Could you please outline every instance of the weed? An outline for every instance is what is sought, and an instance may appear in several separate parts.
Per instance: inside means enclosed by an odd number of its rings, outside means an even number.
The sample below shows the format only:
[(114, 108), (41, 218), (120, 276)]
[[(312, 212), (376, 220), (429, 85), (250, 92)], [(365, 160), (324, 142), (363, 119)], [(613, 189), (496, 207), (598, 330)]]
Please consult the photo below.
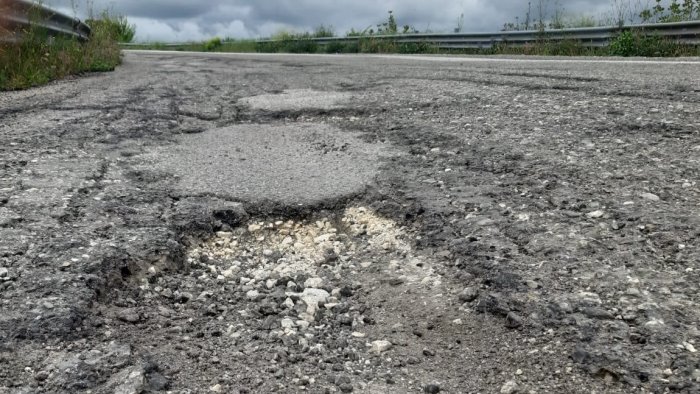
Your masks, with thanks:
[[(21, 32), (22, 41), (18, 43), (3, 42), (0, 46), (0, 90), (10, 90), (21, 89), (46, 83), (55, 79), (78, 73), (94, 71), (111, 71), (121, 62), (120, 50), (117, 43), (118, 37), (113, 27), (121, 23), (105, 13), (100, 18), (90, 20), (90, 26), (92, 30), (90, 40), (83, 43), (74, 38), (56, 37), (50, 37), (46, 30), (38, 27), (31, 27)], [(33, 14), (30, 18), (39, 18)]]
[(110, 15), (107, 11), (103, 11), (100, 17), (96, 19), (92, 18), (87, 20), (86, 23), (94, 29), (99, 29), (108, 32), (112, 40), (123, 43), (128, 43), (132, 42), (135, 36), (136, 30), (135, 26), (130, 24), (125, 16), (121, 15)]
[(223, 46), (223, 42), (222, 41), (218, 36), (207, 41), (203, 43), (203, 48), (205, 52), (210, 52), (218, 50)]
[(656, 57), (687, 56), (691, 56), (697, 54), (699, 48), (691, 46), (679, 44), (657, 35), (643, 34), (642, 30), (627, 30), (620, 33), (611, 43), (609, 47), (609, 54), (615, 56), (633, 56)]

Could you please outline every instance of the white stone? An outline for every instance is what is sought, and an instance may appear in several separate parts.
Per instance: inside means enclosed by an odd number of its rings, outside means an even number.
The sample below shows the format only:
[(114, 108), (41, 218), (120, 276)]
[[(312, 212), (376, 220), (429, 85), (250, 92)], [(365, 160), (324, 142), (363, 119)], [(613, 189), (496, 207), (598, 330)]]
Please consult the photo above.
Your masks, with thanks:
[(594, 211), (587, 214), (586, 216), (590, 218), (599, 218), (603, 217), (605, 213), (601, 210), (596, 210), (598, 211)]
[(246, 293), (246, 297), (250, 300), (256, 300), (259, 296), (260, 295), (258, 291), (256, 290), (251, 290)]
[(304, 283), (304, 287), (307, 288), (318, 288), (322, 287), (324, 282), (322, 278), (316, 277), (312, 278), (308, 278)]
[(371, 343), (371, 351), (378, 354), (382, 353), (389, 350), (393, 346), (392, 343), (386, 340), (379, 340)]
[(687, 342), (684, 342), (683, 344), (685, 349), (690, 352), (692, 353), (696, 353), (697, 351), (695, 347), (691, 344)]
[(291, 329), (295, 327), (295, 324), (293, 320), (288, 318), (284, 318), (281, 322), (281, 327), (284, 329)]
[(503, 385), (500, 391), (501, 394), (512, 394), (517, 393), (518, 389), (518, 387), (517, 383), (513, 381), (509, 381)]
[(306, 288), (299, 296), (302, 301), (308, 306), (306, 312), (311, 315), (315, 314), (316, 311), (320, 302), (325, 303), (331, 295), (327, 291), (320, 289), (310, 288)]
[(643, 193), (639, 195), (644, 199), (655, 202), (660, 201), (660, 197), (659, 196), (652, 193)]

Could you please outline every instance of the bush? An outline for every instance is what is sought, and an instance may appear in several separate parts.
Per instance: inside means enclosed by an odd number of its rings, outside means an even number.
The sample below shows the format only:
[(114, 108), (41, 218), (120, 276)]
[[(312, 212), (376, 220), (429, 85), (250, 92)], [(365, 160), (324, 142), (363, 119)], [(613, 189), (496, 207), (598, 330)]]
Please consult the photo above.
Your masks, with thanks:
[(620, 33), (611, 43), (609, 47), (610, 54), (614, 56), (622, 56), (626, 57), (633, 56), (655, 57), (670, 56), (675, 56), (683, 54), (690, 48), (683, 47), (677, 44), (657, 35), (645, 35), (638, 31), (627, 30)]
[(222, 40), (218, 37), (216, 37), (209, 40), (204, 43), (204, 51), (211, 52), (211, 51), (215, 51), (219, 49), (223, 46)]
[(134, 39), (136, 30), (134, 25), (129, 24), (126, 16), (118, 15), (113, 16), (104, 11), (99, 19), (89, 19), (85, 22), (93, 29), (97, 29), (105, 31), (109, 34), (112, 40), (123, 43), (130, 43)]
[(111, 19), (104, 13), (101, 19), (91, 21), (92, 34), (89, 41), (83, 43), (73, 38), (50, 38), (45, 30), (40, 28), (32, 28), (23, 32), (23, 39), (21, 43), (0, 45), (0, 90), (10, 90), (21, 89), (46, 83), (52, 80), (72, 74), (93, 71), (112, 71), (121, 61), (120, 50), (113, 27), (120, 22)]

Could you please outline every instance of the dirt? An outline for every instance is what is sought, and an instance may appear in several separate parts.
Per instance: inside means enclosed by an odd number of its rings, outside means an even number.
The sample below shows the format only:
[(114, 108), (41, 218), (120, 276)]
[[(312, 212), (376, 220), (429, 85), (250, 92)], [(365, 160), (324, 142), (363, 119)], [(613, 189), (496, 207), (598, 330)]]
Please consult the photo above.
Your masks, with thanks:
[(700, 63), (536, 61), (415, 58), (148, 54), (131, 52), (116, 73), (91, 75), (32, 90), (0, 95), (0, 393), (267, 393), (271, 392), (358, 393), (700, 392), (699, 244), (700, 232), (700, 85), (695, 78)]

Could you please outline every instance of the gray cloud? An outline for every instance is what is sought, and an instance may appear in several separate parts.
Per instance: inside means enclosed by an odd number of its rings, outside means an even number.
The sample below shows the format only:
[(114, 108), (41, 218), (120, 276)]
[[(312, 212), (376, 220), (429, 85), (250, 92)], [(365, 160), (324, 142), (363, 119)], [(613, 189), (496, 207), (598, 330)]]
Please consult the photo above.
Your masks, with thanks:
[[(394, 11), (400, 25), (410, 25), (421, 31), (428, 30), (446, 32), (454, 30), (460, 15), (464, 13), (464, 31), (497, 31), (507, 22), (514, 22), (516, 15), (522, 21), (527, 10), (527, 0), (388, 0), (381, 2), (374, 0), (218, 0), (123, 0), (119, 1), (93, 0), (93, 10), (108, 9), (127, 16), (137, 27), (137, 39), (143, 41), (177, 41), (200, 40), (215, 36), (242, 38), (251, 38), (268, 36), (280, 30), (307, 31), (322, 24), (333, 26), (338, 33), (343, 34), (353, 28), (360, 30), (385, 22), (389, 10)], [(559, 3), (559, 9), (570, 15), (587, 15), (600, 19), (606, 13), (610, 13), (613, 0), (575, 0), (565, 1), (548, 0), (550, 13)], [(85, 4), (78, 4), (75, 11), (71, 11), (71, 0), (54, 0), (46, 2), (51, 6), (86, 17), (87, 13)], [(618, 0), (636, 5), (648, 0)], [(535, 14), (537, 0), (533, 0), (533, 14)]]

